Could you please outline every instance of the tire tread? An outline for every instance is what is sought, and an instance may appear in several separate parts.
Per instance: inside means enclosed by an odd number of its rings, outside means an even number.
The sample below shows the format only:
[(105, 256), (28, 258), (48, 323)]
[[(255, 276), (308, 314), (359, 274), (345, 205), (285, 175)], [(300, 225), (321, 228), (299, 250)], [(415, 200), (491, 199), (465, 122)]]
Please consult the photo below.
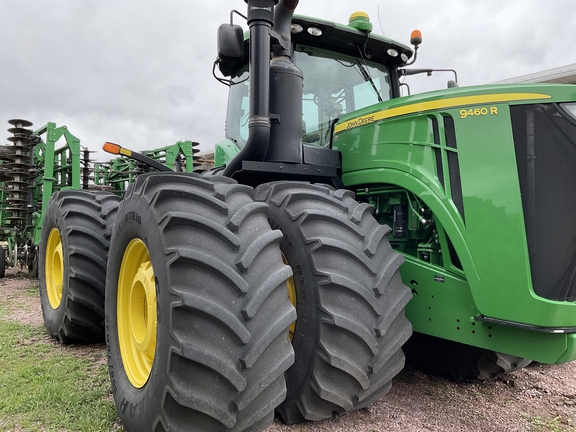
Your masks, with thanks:
[[(291, 253), (288, 244), (297, 243), (295, 255), (311, 257), (305, 263), (296, 266), (309, 266), (306, 293), (308, 303), (311, 289), (316, 289), (315, 324), (304, 324), (315, 329), (316, 339), (311, 350), (309, 363), (299, 365), (307, 372), (288, 372), (288, 395), (278, 411), (283, 420), (289, 424), (307, 420), (321, 420), (362, 407), (376, 394), (380, 397), (390, 389), (390, 380), (403, 368), (404, 360), (401, 347), (411, 334), (411, 326), (404, 314), (404, 309), (411, 297), (411, 292), (401, 281), (398, 270), (404, 258), (392, 251), (387, 239), (390, 228), (379, 224), (372, 215), (373, 207), (365, 203), (357, 203), (351, 191), (333, 189), (327, 186), (285, 181), (259, 186), (256, 190), (256, 200), (270, 204), (271, 226), (280, 228), (286, 234), (281, 246), (284, 253)], [(296, 322), (296, 335), (299, 331), (300, 320)], [(307, 322), (311, 320), (309, 308)]]

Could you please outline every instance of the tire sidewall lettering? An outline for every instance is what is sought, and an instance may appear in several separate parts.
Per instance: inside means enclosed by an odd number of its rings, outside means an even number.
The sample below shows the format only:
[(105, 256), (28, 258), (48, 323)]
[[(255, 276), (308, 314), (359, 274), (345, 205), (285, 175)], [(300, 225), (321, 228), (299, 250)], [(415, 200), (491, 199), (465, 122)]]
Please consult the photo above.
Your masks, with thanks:
[(64, 319), (63, 315), (64, 311), (61, 306), (63, 301), (68, 297), (68, 279), (66, 276), (69, 265), (69, 256), (66, 252), (63, 255), (64, 277), (62, 283), (62, 299), (58, 308), (53, 309), (48, 300), (46, 280), (45, 276), (46, 272), (46, 262), (45, 247), (50, 233), (55, 227), (59, 232), (63, 251), (68, 251), (68, 239), (66, 233), (62, 228), (65, 224), (62, 210), (59, 205), (60, 194), (58, 193), (51, 198), (51, 204), (44, 220), (41, 235), (40, 249), (44, 252), (43, 256), (39, 258), (39, 272), (43, 276), (39, 278), (41, 305), (44, 317), (44, 323), (46, 328), (52, 335), (57, 334), (61, 331), (59, 323)]
[[(118, 222), (114, 228), (110, 252), (107, 278), (106, 307), (106, 331), (109, 372), (116, 408), (122, 420), (130, 419), (140, 424), (142, 428), (149, 427), (154, 423), (158, 413), (146, 407), (158, 406), (160, 401), (153, 401), (161, 396), (154, 385), (163, 370), (161, 364), (165, 369), (168, 362), (167, 357), (162, 354), (168, 350), (161, 347), (168, 336), (157, 334), (155, 358), (148, 382), (141, 388), (135, 388), (130, 382), (123, 367), (118, 341), (116, 312), (117, 308), (117, 286), (113, 293), (109, 292), (109, 286), (113, 285), (112, 281), (117, 281), (125, 250), (132, 239), (139, 239), (144, 242), (154, 266), (155, 278), (160, 280), (158, 284), (162, 287), (165, 271), (156, 265), (155, 254), (161, 250), (162, 246), (158, 244), (150, 245), (144, 234), (158, 228), (154, 225), (157, 218), (145, 208), (141, 208), (143, 200), (139, 199), (132, 200), (128, 199), (123, 202), (118, 215)], [(160, 319), (162, 298), (157, 288), (157, 304), (158, 322)]]
[(135, 222), (139, 225), (143, 224), (142, 223), (142, 218), (138, 212), (134, 211), (128, 211), (124, 216), (124, 221), (125, 223), (131, 221)]

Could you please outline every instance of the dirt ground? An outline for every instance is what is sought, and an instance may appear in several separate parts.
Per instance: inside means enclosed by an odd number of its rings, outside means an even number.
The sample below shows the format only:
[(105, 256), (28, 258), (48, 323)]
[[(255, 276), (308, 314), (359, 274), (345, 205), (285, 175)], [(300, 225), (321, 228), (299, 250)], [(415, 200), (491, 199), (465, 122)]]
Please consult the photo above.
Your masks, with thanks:
[[(407, 368), (395, 379), (392, 389), (388, 395), (368, 408), (344, 416), (315, 423), (310, 422), (289, 426), (276, 422), (265, 432), (409, 432), (432, 431), (452, 432), (469, 431), (495, 432), (554, 431), (574, 431), (576, 422), (576, 362), (563, 365), (548, 365), (534, 364), (524, 369), (494, 380), (484, 382), (454, 383), (442, 378), (427, 375), (417, 370)], [(25, 274), (9, 268), (5, 278), (0, 280), (0, 304), (9, 311), (6, 318), (39, 326), (43, 325), (42, 316), (37, 293), (37, 281), (28, 279)], [(94, 348), (105, 350), (104, 346), (86, 348), (86, 355), (92, 357)]]

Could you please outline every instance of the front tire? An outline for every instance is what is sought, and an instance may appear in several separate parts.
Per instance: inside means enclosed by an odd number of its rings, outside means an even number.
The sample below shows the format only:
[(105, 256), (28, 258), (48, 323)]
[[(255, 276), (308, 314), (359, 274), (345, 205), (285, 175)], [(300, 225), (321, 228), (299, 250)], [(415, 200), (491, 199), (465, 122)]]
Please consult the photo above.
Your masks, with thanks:
[(38, 268), (41, 304), (45, 326), (49, 333), (63, 343), (88, 343), (104, 341), (104, 291), (109, 242), (120, 198), (108, 192), (94, 192), (69, 190), (58, 192), (51, 197), (44, 216), (39, 251)]
[(6, 269), (6, 249), (2, 246), (0, 246), (0, 278), (4, 278), (5, 277)]
[(332, 189), (326, 186), (294, 182), (279, 182), (259, 186), (256, 190), (256, 200), (270, 204), (270, 225), (284, 233), (281, 249), (294, 274), (293, 282), (298, 316), (292, 341), (296, 356), (295, 363), (286, 374), (288, 393), (278, 412), (284, 422), (290, 424), (308, 420), (320, 420), (367, 406), (388, 392), (393, 377), (403, 368), (404, 358), (401, 347), (411, 334), (411, 326), (404, 313), (405, 306), (411, 298), (411, 291), (402, 283), (398, 269), (404, 259), (392, 250), (387, 239), (390, 229), (379, 224), (372, 215), (373, 207), (358, 203), (350, 191)]
[(282, 233), (271, 230), (267, 220), (267, 205), (252, 201), (253, 189), (223, 177), (202, 178), (195, 174), (159, 173), (139, 176), (121, 206), (111, 245), (106, 292), (106, 323), (109, 369), (117, 411), (127, 431), (256, 431), (264, 429), (272, 422), (275, 408), (285, 397), (286, 390), (284, 373), (293, 362), (293, 351), (288, 338), (288, 328), (297, 314), (288, 300), (286, 282), (292, 271), (283, 263), (278, 247)]
[(38, 278), (38, 270), (39, 272), (38, 265), (38, 248), (36, 247), (37, 248), (33, 248), (31, 252), (29, 257), (27, 257), (27, 261), (28, 273), (29, 277), (34, 278)]

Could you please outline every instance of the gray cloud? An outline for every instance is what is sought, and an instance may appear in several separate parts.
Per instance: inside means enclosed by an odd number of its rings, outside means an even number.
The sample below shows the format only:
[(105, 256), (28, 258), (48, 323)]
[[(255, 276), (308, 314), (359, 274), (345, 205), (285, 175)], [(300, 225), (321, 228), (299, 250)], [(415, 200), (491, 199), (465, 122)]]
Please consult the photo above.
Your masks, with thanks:
[[(244, 13), (245, 3), (241, 0), (223, 0), (216, 2), (193, 0), (142, 1), (100, 0), (51, 0), (49, 6), (35, 0), (0, 0), (0, 124), (14, 117), (30, 119), (38, 127), (49, 121), (65, 125), (92, 150), (97, 150), (105, 140), (115, 141), (137, 150), (159, 147), (188, 139), (199, 141), (206, 150), (223, 137), (227, 88), (212, 79), (212, 66), (216, 53), (216, 30), (219, 24), (229, 21), (229, 10), (236, 8)], [(416, 67), (457, 68), (461, 85), (480, 84), (576, 62), (576, 48), (571, 41), (576, 19), (572, 0), (540, 1), (484, 1), (408, 0), (402, 2), (302, 0), (297, 12), (345, 23), (352, 12), (363, 9), (371, 15), (375, 31), (386, 35), (407, 44), (411, 30), (418, 28), (423, 32), (424, 40)], [(431, 77), (414, 77), (410, 81), (413, 92), (445, 87), (450, 74), (435, 74)]]

